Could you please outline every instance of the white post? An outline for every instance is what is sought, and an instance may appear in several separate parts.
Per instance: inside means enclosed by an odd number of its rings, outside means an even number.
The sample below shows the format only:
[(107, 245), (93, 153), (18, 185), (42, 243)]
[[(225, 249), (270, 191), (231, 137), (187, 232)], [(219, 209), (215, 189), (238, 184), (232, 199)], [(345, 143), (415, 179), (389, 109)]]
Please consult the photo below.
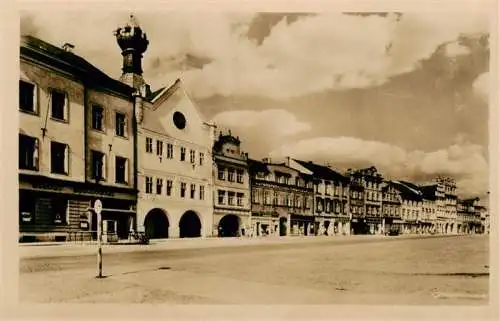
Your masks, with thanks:
[(98, 266), (98, 274), (97, 278), (102, 278), (102, 227), (101, 229), (102, 222), (102, 218), (101, 214), (102, 208), (102, 204), (100, 200), (96, 200), (94, 204), (94, 209), (97, 215), (97, 228), (98, 250), (97, 260)]

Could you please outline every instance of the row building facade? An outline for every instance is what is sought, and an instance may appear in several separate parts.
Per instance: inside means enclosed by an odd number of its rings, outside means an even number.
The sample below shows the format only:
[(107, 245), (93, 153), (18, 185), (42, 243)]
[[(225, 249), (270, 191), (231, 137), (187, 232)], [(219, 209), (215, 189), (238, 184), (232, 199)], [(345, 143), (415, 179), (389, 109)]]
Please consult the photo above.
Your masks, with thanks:
[(142, 60), (150, 41), (132, 16), (129, 22), (115, 31), (115, 39), (123, 57), (121, 78), (114, 80), (74, 52), (74, 46), (67, 44), (60, 48), (31, 36), (22, 36), (20, 50), (19, 107), (19, 237), (24, 240), (87, 240), (96, 238), (97, 217), (92, 209), (97, 198), (103, 202), (103, 229), (106, 241), (128, 238), (131, 231), (142, 231), (151, 238), (316, 235), (380, 234), (395, 233), (483, 233), (489, 231), (489, 213), (475, 200), (457, 200), (455, 180), (440, 176), (433, 183), (418, 185), (404, 181), (386, 181), (374, 166), (340, 173), (329, 166), (287, 157), (284, 161), (254, 160), (241, 150), (241, 140), (230, 133), (215, 137), (216, 125), (207, 119), (191, 97), (181, 80), (153, 91), (143, 77)]

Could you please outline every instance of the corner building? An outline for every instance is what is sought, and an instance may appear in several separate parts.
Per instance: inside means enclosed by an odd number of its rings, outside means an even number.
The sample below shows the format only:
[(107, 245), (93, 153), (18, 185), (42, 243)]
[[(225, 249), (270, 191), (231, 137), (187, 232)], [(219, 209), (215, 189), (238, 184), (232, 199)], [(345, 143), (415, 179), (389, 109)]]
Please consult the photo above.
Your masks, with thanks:
[(72, 52), (73, 45), (67, 44), (61, 49), (32, 36), (21, 37), (20, 59), (19, 104), (20, 115), (19, 138), (19, 215), (20, 240), (27, 241), (91, 240), (97, 236), (97, 219), (90, 209), (98, 198), (103, 202), (103, 230), (105, 239), (110, 241), (128, 237), (128, 232), (135, 222), (136, 191), (133, 172), (134, 162), (134, 137), (132, 129), (134, 102), (132, 98), (133, 88), (109, 77), (81, 57)]

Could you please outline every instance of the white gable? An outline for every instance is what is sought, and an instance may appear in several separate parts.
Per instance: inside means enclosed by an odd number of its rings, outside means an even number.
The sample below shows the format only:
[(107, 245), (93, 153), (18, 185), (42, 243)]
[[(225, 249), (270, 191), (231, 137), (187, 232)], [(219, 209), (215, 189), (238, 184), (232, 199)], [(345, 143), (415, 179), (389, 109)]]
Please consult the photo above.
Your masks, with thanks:
[[(144, 129), (156, 132), (158, 134), (168, 136), (174, 139), (197, 145), (205, 146), (209, 148), (212, 142), (210, 137), (211, 129), (205, 122), (196, 105), (190, 98), (180, 83), (176, 83), (173, 87), (163, 91), (154, 101), (149, 107), (144, 109), (144, 117), (141, 126)], [(185, 128), (177, 128), (174, 120), (175, 112), (185, 119)]]

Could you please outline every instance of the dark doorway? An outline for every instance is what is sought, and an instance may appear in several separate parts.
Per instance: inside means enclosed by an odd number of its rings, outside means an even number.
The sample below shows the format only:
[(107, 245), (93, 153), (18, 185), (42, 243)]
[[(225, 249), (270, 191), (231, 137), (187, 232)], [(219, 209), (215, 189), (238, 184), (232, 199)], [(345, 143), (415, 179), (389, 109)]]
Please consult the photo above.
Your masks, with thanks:
[(287, 218), (283, 217), (281, 217), (280, 220), (280, 236), (286, 236), (287, 226)]
[(219, 237), (234, 237), (238, 236), (239, 226), (239, 219), (236, 215), (230, 214), (225, 216), (220, 220), (219, 225)]
[(192, 238), (201, 236), (201, 223), (199, 218), (197, 214), (193, 211), (187, 211), (182, 216), (179, 223), (180, 235), (181, 238)]
[(323, 233), (325, 236), (328, 235), (328, 230), (330, 225), (330, 221), (325, 221), (324, 224), (324, 233)]
[(168, 234), (169, 222), (167, 217), (164, 211), (160, 209), (152, 209), (146, 216), (144, 224), (146, 236), (151, 239), (168, 238)]

